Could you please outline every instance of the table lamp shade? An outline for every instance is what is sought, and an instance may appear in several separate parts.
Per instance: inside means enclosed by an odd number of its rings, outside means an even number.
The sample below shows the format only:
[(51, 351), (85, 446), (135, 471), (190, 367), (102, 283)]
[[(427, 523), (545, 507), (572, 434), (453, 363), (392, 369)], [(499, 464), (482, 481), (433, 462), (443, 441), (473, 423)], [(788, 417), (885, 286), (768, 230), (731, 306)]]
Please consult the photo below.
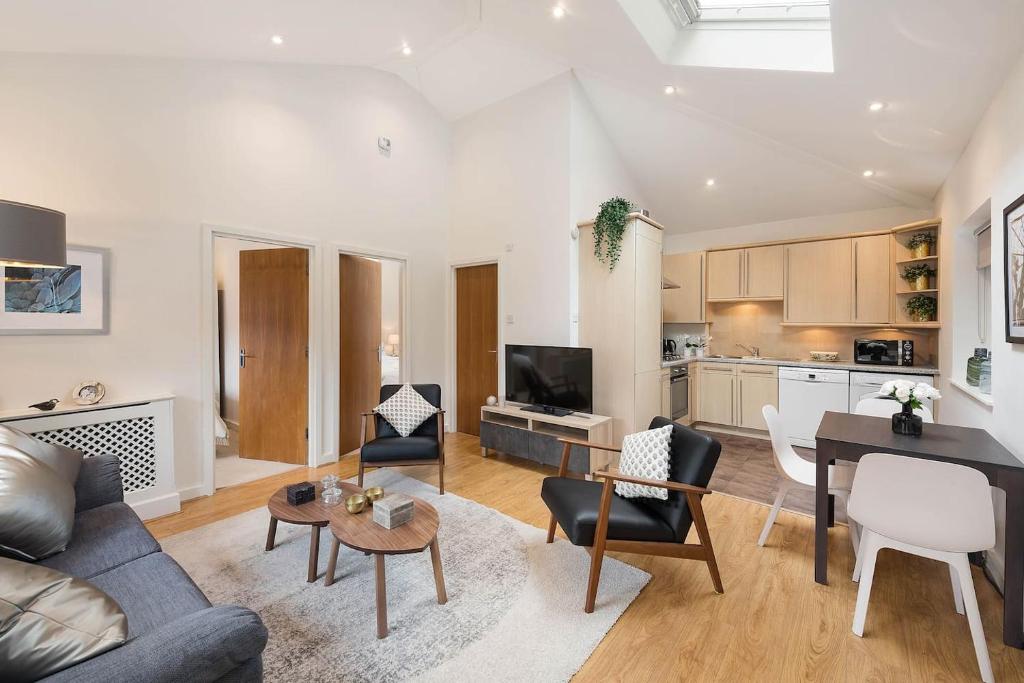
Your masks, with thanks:
[(387, 337), (387, 345), (396, 345), (400, 343), (400, 336), (397, 334), (389, 334)]
[(61, 267), (66, 266), (66, 217), (62, 212), (35, 206), (0, 200), (0, 266), (7, 265), (42, 266)]

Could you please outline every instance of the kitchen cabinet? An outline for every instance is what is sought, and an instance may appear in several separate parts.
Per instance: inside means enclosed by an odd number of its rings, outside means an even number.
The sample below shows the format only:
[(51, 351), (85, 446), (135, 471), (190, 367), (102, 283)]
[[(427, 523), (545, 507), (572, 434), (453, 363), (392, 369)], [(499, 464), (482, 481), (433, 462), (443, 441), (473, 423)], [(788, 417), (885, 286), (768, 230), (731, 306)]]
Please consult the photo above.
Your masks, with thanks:
[(892, 282), (891, 271), (891, 235), (875, 235), (853, 238), (853, 260), (854, 292), (852, 320), (857, 323), (879, 323), (884, 324), (889, 322), (892, 296), (890, 291)]
[(707, 254), (707, 300), (725, 300), (741, 298), (742, 289), (742, 265), (744, 253), (743, 248), (723, 251), (712, 251)]
[(768, 430), (767, 425), (763, 418), (762, 407), (769, 404), (778, 408), (779, 385), (776, 366), (752, 365), (750, 366), (738, 366), (737, 376), (738, 386), (736, 405), (737, 426), (751, 429)]
[(648, 217), (631, 212), (622, 242), (618, 265), (611, 271), (594, 256), (593, 221), (579, 223), (579, 345), (593, 349), (593, 409), (595, 413), (614, 416), (611, 437), (614, 445), (619, 445), (624, 435), (646, 429), (651, 418), (661, 412), (661, 338), (662, 227)]
[(755, 300), (778, 299), (782, 297), (784, 292), (784, 249), (782, 245), (767, 246), (709, 252), (707, 260), (708, 274), (707, 300), (727, 300), (750, 299)]
[(663, 368), (660, 375), (661, 389), (661, 406), (660, 415), (671, 419), (672, 412), (671, 399), (671, 370), (668, 368)]
[(736, 380), (735, 365), (714, 363), (702, 363), (700, 374), (700, 420), (704, 422), (723, 425), (735, 425), (735, 400)]
[(705, 254), (700, 252), (667, 255), (663, 257), (663, 273), (665, 278), (680, 286), (676, 289), (662, 289), (662, 318), (664, 323), (705, 323), (704, 291), (705, 287), (704, 269), (705, 263)]
[(839, 239), (797, 243), (785, 246), (784, 256), (786, 277), (784, 312), (784, 323), (850, 323), (853, 307), (852, 238)]
[(784, 249), (782, 245), (772, 245), (760, 247), (748, 248), (744, 250), (744, 283), (743, 294), (744, 298), (761, 299), (782, 298), (784, 293)]

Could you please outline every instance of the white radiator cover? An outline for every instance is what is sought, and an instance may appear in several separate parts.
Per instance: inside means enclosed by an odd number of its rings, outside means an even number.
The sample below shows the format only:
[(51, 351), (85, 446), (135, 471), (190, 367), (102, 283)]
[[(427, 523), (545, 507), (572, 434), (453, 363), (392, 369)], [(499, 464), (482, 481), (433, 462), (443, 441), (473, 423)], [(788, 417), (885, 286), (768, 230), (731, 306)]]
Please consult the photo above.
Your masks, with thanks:
[(88, 406), (60, 406), (52, 413), (27, 412), (5, 413), (0, 420), (46, 442), (59, 444), (82, 451), (88, 457), (104, 454), (113, 454), (119, 457), (125, 500), (144, 520), (180, 511), (180, 499), (175, 485), (173, 454), (173, 396), (160, 397)]

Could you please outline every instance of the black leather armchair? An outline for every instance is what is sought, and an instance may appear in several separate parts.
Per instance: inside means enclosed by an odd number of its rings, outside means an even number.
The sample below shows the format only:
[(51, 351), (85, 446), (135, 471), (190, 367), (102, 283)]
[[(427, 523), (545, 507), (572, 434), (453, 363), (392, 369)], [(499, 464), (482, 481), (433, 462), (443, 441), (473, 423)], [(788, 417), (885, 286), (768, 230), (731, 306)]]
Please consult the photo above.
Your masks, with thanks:
[[(594, 472), (594, 482), (566, 477), (570, 448), (574, 445), (613, 451), (619, 448), (560, 438), (564, 445), (559, 475), (543, 480), (541, 497), (551, 512), (547, 541), (553, 543), (556, 527), (560, 525), (572, 544), (586, 547), (592, 558), (584, 611), (593, 612), (604, 552), (612, 551), (702, 560), (707, 564), (716, 592), (724, 593), (701, 502), (702, 497), (711, 493), (707, 487), (721, 451), (721, 445), (715, 439), (661, 417), (654, 417), (650, 429), (673, 425), (669, 481), (663, 482), (627, 476), (615, 471)], [(623, 498), (614, 493), (615, 481), (630, 482), (668, 489), (668, 500), (651, 498)], [(691, 545), (685, 542), (691, 525), (695, 526), (700, 543)]]
[[(429, 418), (407, 437), (403, 437), (382, 417), (372, 412), (362, 413), (360, 456), (358, 484), (362, 488), (365, 468), (437, 464), (439, 468), (439, 493), (444, 495), (444, 412), (441, 408), (441, 387), (436, 384), (412, 384), (413, 389), (438, 410), (435, 418)], [(385, 401), (396, 393), (403, 385), (383, 385), (380, 390), (380, 402)], [(373, 440), (367, 441), (367, 417), (373, 417), (374, 435)]]

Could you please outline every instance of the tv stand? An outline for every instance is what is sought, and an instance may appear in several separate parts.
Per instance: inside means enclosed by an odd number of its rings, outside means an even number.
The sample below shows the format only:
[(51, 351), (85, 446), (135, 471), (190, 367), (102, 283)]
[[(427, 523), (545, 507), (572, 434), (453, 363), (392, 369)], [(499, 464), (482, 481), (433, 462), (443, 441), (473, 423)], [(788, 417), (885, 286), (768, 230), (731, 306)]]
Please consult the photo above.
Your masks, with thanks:
[[(612, 417), (575, 413), (564, 415), (553, 415), (535, 406), (503, 405), (499, 406), (482, 406), (481, 411), (480, 438), (482, 456), (486, 456), (493, 450), (555, 467), (559, 466), (563, 447), (558, 438), (570, 438), (595, 443), (612, 445)], [(577, 446), (571, 446), (568, 470), (585, 475), (606, 468), (618, 460), (614, 452)]]
[(534, 404), (521, 408), (525, 411), (550, 415), (557, 417), (564, 417), (572, 415), (576, 412), (572, 410), (539, 404)]

